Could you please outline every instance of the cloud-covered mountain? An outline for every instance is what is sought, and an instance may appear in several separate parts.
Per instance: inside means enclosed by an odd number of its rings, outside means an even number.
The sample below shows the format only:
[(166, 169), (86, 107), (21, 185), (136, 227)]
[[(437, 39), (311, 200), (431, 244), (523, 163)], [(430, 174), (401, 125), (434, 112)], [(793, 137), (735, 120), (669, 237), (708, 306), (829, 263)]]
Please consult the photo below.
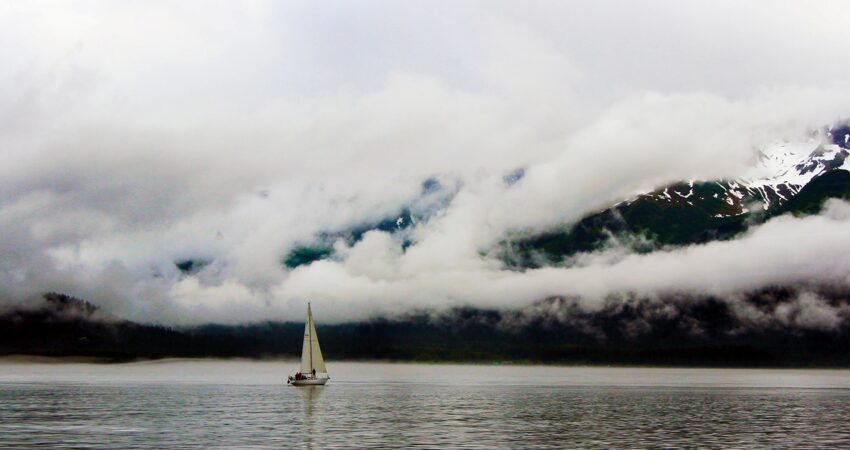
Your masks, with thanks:
[[(447, 9), (428, 2), (379, 2), (372, 7), (260, 0), (251, 4), (187, 2), (180, 6), (91, 2), (0, 6), (0, 266), (0, 305), (15, 308), (39, 302), (45, 291), (85, 298), (107, 314), (136, 322), (175, 325), (300, 320), (309, 299), (323, 324), (389, 318), (421, 310), (517, 311), (548, 298), (571, 299), (583, 313), (599, 312), (613, 299), (649, 298), (661, 305), (696, 296), (729, 300), (772, 287), (847, 286), (850, 208), (843, 200), (847, 141), (841, 127), (821, 128), (850, 117), (850, 59), (850, 43), (838, 30), (846, 29), (847, 11), (841, 4), (752, 3), (578, 2), (542, 4), (530, 9), (505, 2), (473, 2)], [(819, 302), (800, 301), (817, 313)]]
[[(771, 218), (788, 213), (799, 216), (818, 213), (828, 198), (850, 199), (850, 126), (840, 124), (818, 131), (807, 141), (772, 144), (757, 152), (754, 164), (740, 178), (732, 180), (696, 180), (675, 183), (629, 198), (601, 211), (589, 214), (574, 223), (564, 223), (542, 231), (510, 230), (495, 251), (509, 267), (520, 270), (569, 264), (567, 259), (579, 253), (598, 251), (612, 245), (625, 245), (635, 251), (644, 253), (672, 246), (684, 246), (734, 238)], [(433, 177), (423, 183), (422, 193), (396, 213), (375, 223), (361, 225), (353, 229), (319, 233), (312, 245), (301, 245), (291, 250), (283, 264), (290, 269), (317, 261), (334, 258), (334, 245), (354, 246), (369, 231), (385, 233), (402, 243), (402, 252), (411, 245), (412, 228), (449, 208), (458, 187), (446, 189)], [(518, 169), (503, 177), (506, 187), (520, 182), (526, 171)]]
[(825, 130), (807, 142), (774, 144), (758, 152), (756, 162), (741, 178), (733, 180), (694, 181), (675, 183), (628, 199), (600, 212), (590, 214), (577, 222), (565, 224), (543, 232), (513, 235), (504, 242), (503, 257), (509, 266), (519, 269), (570, 263), (564, 259), (582, 252), (597, 251), (609, 245), (625, 245), (635, 251), (647, 252), (671, 246), (683, 246), (735, 238), (750, 228), (779, 215), (790, 213), (796, 215), (818, 213), (828, 198), (850, 199), (850, 160), (846, 159), (850, 151), (850, 127), (842, 124)]
[(421, 192), (394, 214), (369, 223), (363, 223), (348, 229), (321, 232), (304, 243), (300, 243), (287, 254), (282, 262), (286, 268), (291, 269), (320, 260), (331, 258), (334, 253), (334, 245), (340, 245), (349, 247), (361, 241), (366, 233), (371, 231), (391, 234), (396, 241), (400, 241), (404, 250), (412, 244), (410, 231), (418, 224), (426, 222), (436, 215), (444, 211), (449, 205), (461, 186), (459, 181), (446, 178), (441, 182), (437, 177), (430, 177), (422, 182)]

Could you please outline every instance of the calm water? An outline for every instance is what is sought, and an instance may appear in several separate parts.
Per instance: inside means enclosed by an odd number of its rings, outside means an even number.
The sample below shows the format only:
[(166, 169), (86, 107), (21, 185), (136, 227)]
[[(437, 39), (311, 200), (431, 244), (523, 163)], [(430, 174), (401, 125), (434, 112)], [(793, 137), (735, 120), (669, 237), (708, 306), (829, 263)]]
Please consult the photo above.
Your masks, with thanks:
[(326, 387), (290, 388), (281, 381), (295, 362), (179, 361), (109, 365), (0, 362), (0, 446), (19, 448), (51, 447), (218, 448), (501, 447), (518, 448), (571, 447), (850, 447), (850, 371), (654, 369), (330, 363), (332, 380)]

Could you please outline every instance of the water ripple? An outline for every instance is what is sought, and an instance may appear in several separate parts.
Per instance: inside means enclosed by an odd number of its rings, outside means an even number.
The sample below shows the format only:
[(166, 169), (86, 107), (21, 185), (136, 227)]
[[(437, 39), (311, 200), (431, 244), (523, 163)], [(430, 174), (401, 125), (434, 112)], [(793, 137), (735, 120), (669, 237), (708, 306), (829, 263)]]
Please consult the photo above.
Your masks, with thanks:
[(328, 448), (398, 447), (419, 448), (599, 448), (624, 447), (803, 448), (850, 447), (850, 389), (731, 387), (721, 382), (717, 387), (649, 386), (624, 388), (613, 385), (565, 385), (431, 384), (419, 382), (385, 384), (376, 380), (345, 384), (344, 380), (324, 387), (294, 388), (281, 384), (153, 383), (33, 383), (0, 381), (0, 446), (13, 448)]

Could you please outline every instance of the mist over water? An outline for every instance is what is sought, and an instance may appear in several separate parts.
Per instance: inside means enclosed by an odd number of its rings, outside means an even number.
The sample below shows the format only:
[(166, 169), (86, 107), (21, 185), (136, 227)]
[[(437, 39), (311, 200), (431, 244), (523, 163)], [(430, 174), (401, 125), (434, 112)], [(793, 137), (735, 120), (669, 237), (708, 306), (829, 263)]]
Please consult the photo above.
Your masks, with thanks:
[(850, 445), (850, 434), (844, 426), (850, 418), (850, 371), (812, 370), (726, 370), (337, 363), (330, 366), (332, 382), (324, 388), (287, 387), (282, 379), (298, 362), (174, 361), (115, 365), (0, 363), (0, 447), (87, 447), (322, 448), (405, 447), (527, 448), (582, 447), (838, 447)]

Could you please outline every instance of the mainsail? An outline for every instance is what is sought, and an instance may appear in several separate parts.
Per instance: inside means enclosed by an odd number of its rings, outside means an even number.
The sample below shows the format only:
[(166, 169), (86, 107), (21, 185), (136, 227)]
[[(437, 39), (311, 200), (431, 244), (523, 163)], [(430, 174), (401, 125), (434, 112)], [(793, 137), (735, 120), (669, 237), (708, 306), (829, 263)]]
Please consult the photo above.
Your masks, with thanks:
[(301, 372), (305, 374), (311, 374), (315, 368), (316, 374), (323, 373), (327, 373), (325, 365), (320, 348), (309, 302), (308, 307), (307, 318), (305, 328), (301, 362)]

